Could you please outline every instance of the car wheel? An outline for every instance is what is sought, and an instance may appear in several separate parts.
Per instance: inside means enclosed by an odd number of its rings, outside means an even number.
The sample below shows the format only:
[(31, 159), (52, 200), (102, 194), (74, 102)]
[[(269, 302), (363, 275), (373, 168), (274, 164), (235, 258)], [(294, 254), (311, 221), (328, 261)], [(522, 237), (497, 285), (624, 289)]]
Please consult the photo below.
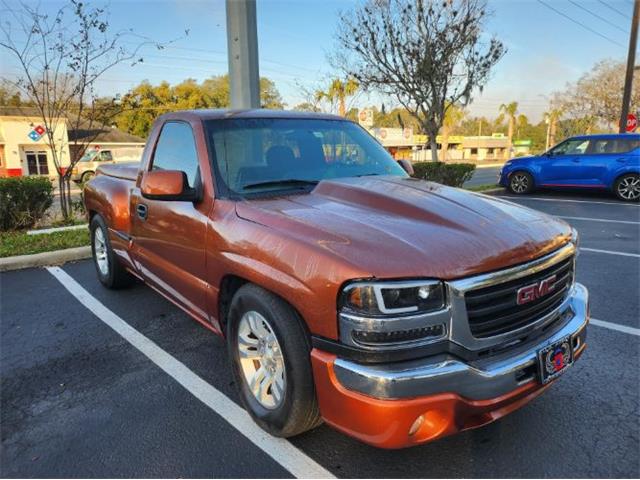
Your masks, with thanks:
[(640, 175), (632, 173), (621, 175), (614, 183), (614, 192), (618, 198), (624, 201), (640, 201)]
[(279, 297), (253, 284), (246, 284), (237, 291), (230, 306), (227, 325), (227, 345), (235, 379), (243, 405), (258, 425), (271, 434), (280, 437), (290, 437), (314, 428), (321, 423), (310, 359), (311, 346), (309, 336), (297, 312)]
[(108, 288), (113, 289), (123, 288), (130, 285), (134, 282), (134, 278), (122, 265), (116, 256), (111, 246), (106, 225), (103, 218), (99, 215), (95, 215), (91, 220), (90, 227), (92, 254), (93, 260), (99, 280), (104, 285)]
[(84, 184), (89, 181), (95, 176), (95, 172), (89, 171), (84, 173), (83, 173), (81, 177), (81, 184)]
[(509, 180), (509, 189), (512, 193), (517, 194), (526, 194), (532, 192), (534, 187), (534, 183), (533, 178), (529, 173), (522, 171), (516, 171), (510, 175)]

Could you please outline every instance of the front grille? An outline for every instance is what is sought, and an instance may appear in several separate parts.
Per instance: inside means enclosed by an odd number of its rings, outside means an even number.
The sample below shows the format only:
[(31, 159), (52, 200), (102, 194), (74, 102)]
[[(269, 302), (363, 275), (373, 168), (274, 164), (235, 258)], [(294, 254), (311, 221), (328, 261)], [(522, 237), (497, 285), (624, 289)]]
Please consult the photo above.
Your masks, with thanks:
[[(539, 272), (513, 280), (473, 290), (467, 291), (465, 295), (466, 306), (469, 324), (472, 335), (477, 338), (484, 338), (510, 332), (529, 325), (557, 308), (565, 299), (573, 281), (574, 257), (571, 256)], [(520, 288), (534, 284), (553, 275), (557, 276), (552, 292), (522, 305), (517, 305), (517, 293)]]

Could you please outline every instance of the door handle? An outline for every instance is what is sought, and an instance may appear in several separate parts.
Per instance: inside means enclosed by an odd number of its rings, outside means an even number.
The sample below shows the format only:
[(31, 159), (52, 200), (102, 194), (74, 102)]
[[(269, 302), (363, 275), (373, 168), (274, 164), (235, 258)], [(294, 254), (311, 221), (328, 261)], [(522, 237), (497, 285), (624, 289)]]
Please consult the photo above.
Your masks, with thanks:
[(573, 157), (572, 162), (576, 163), (580, 163), (580, 159), (576, 158), (574, 158)]
[(148, 208), (146, 204), (137, 204), (136, 209), (137, 214), (142, 220), (146, 220), (148, 212)]
[(616, 161), (620, 163), (626, 163), (627, 159), (623, 157), (622, 158), (618, 158)]

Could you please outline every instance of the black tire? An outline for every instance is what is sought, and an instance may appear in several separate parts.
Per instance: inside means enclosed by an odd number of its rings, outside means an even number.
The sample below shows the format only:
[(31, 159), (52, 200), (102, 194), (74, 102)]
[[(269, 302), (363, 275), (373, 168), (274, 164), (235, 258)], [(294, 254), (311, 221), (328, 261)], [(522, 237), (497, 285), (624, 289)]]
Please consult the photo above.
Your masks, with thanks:
[[(232, 300), (229, 311), (226, 334), (228, 351), (232, 366), (234, 376), (243, 405), (258, 425), (270, 434), (280, 437), (292, 437), (315, 427), (322, 423), (317, 402), (310, 358), (311, 345), (309, 336), (301, 318), (293, 308), (279, 297), (253, 284), (246, 284), (237, 291)], [(281, 351), (285, 368), (284, 394), (279, 404), (272, 408), (265, 408), (252, 393), (242, 369), (240, 361), (238, 338), (241, 319), (248, 312), (257, 312), (264, 318), (275, 335)]]
[(508, 188), (510, 192), (518, 195), (531, 193), (534, 189), (534, 180), (531, 174), (527, 172), (523, 171), (514, 171), (509, 177)]
[[(135, 279), (122, 265), (112, 249), (109, 238), (106, 224), (103, 218), (97, 213), (92, 219), (90, 225), (90, 233), (93, 262), (99, 279), (102, 284), (108, 288), (113, 289), (118, 289), (127, 287), (134, 283)], [(98, 230), (104, 240), (104, 252), (107, 268), (105, 272), (100, 268), (98, 258), (100, 246), (96, 246), (96, 233)]]
[(88, 172), (83, 173), (81, 177), (80, 183), (83, 184), (84, 184), (90, 180), (95, 176), (95, 172), (91, 171), (86, 171)]
[(618, 177), (614, 183), (613, 190), (618, 199), (629, 202), (636, 202), (640, 201), (640, 175), (633, 173), (627, 173)]

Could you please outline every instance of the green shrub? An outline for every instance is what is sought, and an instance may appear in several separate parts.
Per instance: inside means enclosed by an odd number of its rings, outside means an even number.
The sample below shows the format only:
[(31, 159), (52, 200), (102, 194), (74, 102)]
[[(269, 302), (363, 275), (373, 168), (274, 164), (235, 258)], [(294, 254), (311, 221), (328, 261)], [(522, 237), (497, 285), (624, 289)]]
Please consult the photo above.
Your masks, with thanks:
[(460, 187), (471, 178), (476, 167), (475, 164), (464, 163), (450, 164), (442, 162), (418, 162), (413, 164), (414, 172), (413, 177), (427, 180), (455, 187)]
[(52, 184), (48, 178), (40, 177), (14, 177), (12, 178), (0, 178), (0, 230), (3, 231), (30, 228), (43, 217), (47, 209), (51, 206), (53, 198), (52, 191)]

